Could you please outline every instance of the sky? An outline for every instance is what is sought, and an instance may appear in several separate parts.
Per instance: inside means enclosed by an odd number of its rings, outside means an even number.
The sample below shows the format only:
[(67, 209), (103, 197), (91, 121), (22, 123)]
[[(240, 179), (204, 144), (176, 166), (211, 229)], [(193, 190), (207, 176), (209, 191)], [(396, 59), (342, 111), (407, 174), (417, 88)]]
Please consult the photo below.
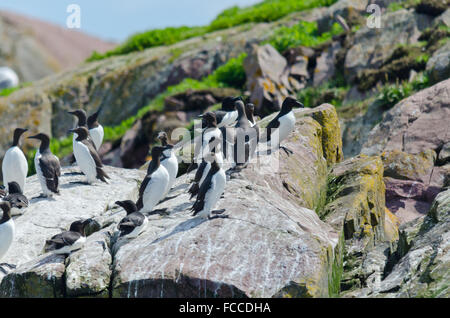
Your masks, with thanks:
[(7, 10), (41, 19), (58, 25), (66, 27), (66, 21), (70, 14), (66, 11), (70, 4), (77, 4), (80, 8), (80, 31), (108, 40), (116, 42), (121, 42), (134, 33), (151, 29), (185, 25), (190, 26), (208, 25), (222, 10), (234, 5), (246, 6), (262, 1), (260, 0), (126, 0), (4, 0), (0, 0), (0, 10)]

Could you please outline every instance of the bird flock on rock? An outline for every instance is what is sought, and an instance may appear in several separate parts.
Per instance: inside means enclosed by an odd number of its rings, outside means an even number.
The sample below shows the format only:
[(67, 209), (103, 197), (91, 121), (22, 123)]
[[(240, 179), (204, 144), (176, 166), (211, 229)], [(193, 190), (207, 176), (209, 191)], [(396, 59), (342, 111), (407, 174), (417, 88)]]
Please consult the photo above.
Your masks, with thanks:
[[(295, 122), (293, 108), (304, 108), (303, 104), (291, 97), (285, 99), (279, 113), (264, 129), (264, 136), (260, 136), (260, 130), (254, 116), (254, 105), (250, 103), (245, 105), (241, 97), (228, 97), (223, 100), (221, 110), (206, 113), (200, 116), (202, 120), (201, 142), (196, 144), (193, 162), (187, 171), (197, 170), (188, 191), (191, 200), (196, 199), (191, 209), (193, 216), (203, 219), (211, 219), (213, 210), (224, 192), (227, 178), (224, 168), (225, 161), (230, 157), (231, 166), (230, 170), (239, 171), (247, 166), (251, 158), (255, 156), (258, 144), (263, 143), (267, 146), (268, 152), (282, 148), (289, 156), (293, 152), (280, 144), (294, 130)], [(120, 237), (135, 238), (143, 231), (148, 223), (147, 215), (151, 213), (157, 204), (164, 200), (175, 183), (179, 165), (174, 145), (170, 143), (166, 132), (160, 132), (157, 137), (162, 144), (151, 148), (151, 158), (146, 175), (141, 184), (137, 203), (129, 200), (115, 202), (116, 205), (123, 208), (127, 214), (117, 225), (117, 232)], [(21, 214), (30, 204), (24, 193), (28, 171), (28, 163), (20, 147), (20, 138), (28, 129), (17, 128), (14, 132), (12, 147), (6, 152), (2, 165), (3, 181), (4, 187), (0, 188), (0, 207), (2, 214), (0, 221), (0, 260), (4, 257), (13, 242), (15, 231), (13, 216)], [(73, 152), (72, 163), (76, 163), (87, 181), (81, 184), (91, 185), (98, 180), (107, 184), (110, 178), (104, 170), (98, 151), (103, 141), (104, 133), (103, 128), (98, 119), (101, 109), (89, 117), (83, 109), (68, 112), (78, 118), (77, 127), (67, 132), (73, 135)], [(41, 186), (42, 193), (39, 198), (52, 198), (60, 193), (61, 166), (59, 160), (50, 150), (50, 137), (43, 132), (27, 138), (40, 141), (34, 160), (37, 176)], [(44, 251), (59, 254), (68, 254), (81, 248), (86, 240), (86, 229), (92, 219), (73, 221), (69, 230), (56, 235), (46, 241)], [(14, 269), (15, 265), (1, 263), (0, 271), (7, 273), (6, 268)]]

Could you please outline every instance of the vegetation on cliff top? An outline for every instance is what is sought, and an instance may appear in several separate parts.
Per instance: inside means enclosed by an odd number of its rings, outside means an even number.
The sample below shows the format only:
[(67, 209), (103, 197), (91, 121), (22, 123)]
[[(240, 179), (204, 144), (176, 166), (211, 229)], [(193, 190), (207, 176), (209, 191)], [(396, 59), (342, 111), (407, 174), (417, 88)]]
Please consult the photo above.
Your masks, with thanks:
[(199, 27), (189, 27), (185, 26), (151, 30), (133, 35), (121, 45), (112, 50), (102, 54), (94, 51), (88, 61), (100, 60), (111, 56), (122, 55), (137, 51), (141, 51), (148, 48), (165, 45), (169, 45), (191, 38), (209, 33), (215, 31), (253, 22), (269, 22), (277, 20), (293, 12), (305, 10), (322, 6), (329, 6), (337, 0), (265, 0), (249, 7), (242, 8), (235, 6), (224, 11), (213, 20), (209, 26)]

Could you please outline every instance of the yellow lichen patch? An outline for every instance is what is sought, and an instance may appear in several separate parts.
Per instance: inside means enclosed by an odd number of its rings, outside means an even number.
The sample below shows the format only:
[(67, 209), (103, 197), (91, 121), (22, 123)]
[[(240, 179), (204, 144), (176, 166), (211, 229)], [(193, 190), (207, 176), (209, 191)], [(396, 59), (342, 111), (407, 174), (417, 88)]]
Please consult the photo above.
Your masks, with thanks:
[(387, 241), (392, 242), (398, 240), (399, 236), (399, 230), (398, 228), (400, 224), (398, 217), (391, 213), (389, 209), (385, 208), (385, 237)]

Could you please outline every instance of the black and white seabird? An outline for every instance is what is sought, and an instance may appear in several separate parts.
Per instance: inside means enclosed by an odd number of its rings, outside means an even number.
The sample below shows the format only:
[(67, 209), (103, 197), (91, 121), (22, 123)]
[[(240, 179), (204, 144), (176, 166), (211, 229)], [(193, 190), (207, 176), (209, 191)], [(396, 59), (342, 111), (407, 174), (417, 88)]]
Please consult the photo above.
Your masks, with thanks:
[(216, 158), (220, 166), (223, 164), (223, 159), (222, 154), (220, 150), (220, 146), (222, 141), (212, 137), (209, 142), (208, 152), (203, 155), (202, 161), (197, 170), (193, 181), (188, 191), (191, 196), (190, 199), (192, 200), (198, 193), (203, 182), (206, 178), (208, 174), (211, 167), (211, 163), (207, 160), (205, 155), (207, 155), (212, 152), (216, 154)]
[(168, 138), (167, 133), (163, 132), (158, 133), (158, 138), (161, 142), (161, 144), (164, 148), (163, 152), (161, 156), (161, 163), (166, 169), (169, 175), (169, 181), (165, 196), (170, 191), (175, 181), (178, 173), (178, 160), (173, 149), (174, 146), (168, 142)]
[[(90, 136), (90, 131), (88, 127), (87, 119), (87, 115), (85, 111), (83, 109), (79, 109), (74, 111), (69, 111), (68, 113), (73, 115), (77, 117), (78, 118), (78, 122), (76, 127), (83, 127), (87, 128), (89, 132), (87, 138), (90, 143), (92, 143), (96, 149), (97, 150), (98, 149), (91, 135)], [(75, 132), (73, 136), (73, 144), (75, 144), (75, 142), (78, 136)]]
[(31, 136), (27, 138), (40, 140), (41, 142), (40, 146), (35, 155), (34, 162), (38, 178), (40, 182), (43, 193), (42, 196), (45, 197), (50, 197), (54, 194), (59, 194), (59, 178), (61, 175), (61, 168), (59, 160), (50, 150), (50, 139), (48, 135), (43, 133), (41, 133), (34, 136)]
[(8, 195), (3, 198), (2, 200), (4, 201), (8, 201), (11, 205), (11, 214), (14, 216), (23, 214), (23, 210), (27, 208), (29, 206), (29, 202), (27, 198), (23, 193), (18, 183), (16, 182), (10, 182), (8, 185), (9, 191)]
[[(0, 201), (0, 208), (2, 211), (2, 217), (0, 220), (0, 260), (5, 256), (13, 242), (15, 234), (15, 225), (13, 220), (11, 216), (11, 206), (9, 202), (4, 201)], [(15, 266), (10, 264), (2, 263), (0, 265), (0, 269), (4, 274), (8, 274), (3, 267), (8, 267), (11, 269), (15, 268)]]
[(226, 97), (222, 102), (222, 109), (214, 112), (216, 116), (217, 123), (217, 127), (219, 128), (223, 127), (232, 126), (234, 125), (238, 117), (238, 113), (235, 107), (235, 101), (241, 98), (239, 97)]
[[(304, 105), (302, 103), (291, 97), (287, 97), (283, 102), (281, 110), (275, 118), (267, 125), (266, 130), (267, 137), (266, 140), (271, 149), (281, 148), (288, 154), (293, 154), (292, 150), (285, 148), (287, 147), (280, 146), (281, 142), (286, 139), (289, 135), (294, 129), (296, 120), (293, 111), (292, 111), (294, 107), (300, 108), (304, 108)], [(279, 136), (276, 141), (271, 138), (274, 134)]]
[(102, 144), (104, 136), (104, 131), (103, 127), (98, 121), (98, 117), (102, 109), (102, 107), (100, 107), (97, 112), (88, 117), (87, 121), (87, 125), (89, 130), (90, 135), (95, 145), (97, 150), (99, 150)]
[(22, 190), (24, 190), (26, 182), (26, 178), (28, 173), (28, 164), (25, 156), (23, 152), (20, 148), (20, 139), (23, 134), (28, 129), (19, 128), (15, 128), (14, 135), (12, 147), (8, 149), (4, 157), (2, 165), (3, 181), (7, 191), (9, 182), (17, 182)]
[(150, 213), (159, 202), (164, 199), (169, 182), (169, 174), (166, 168), (161, 163), (161, 155), (165, 148), (158, 146), (154, 146), (151, 153), (152, 158), (146, 175), (140, 187), (139, 194), (139, 198), (136, 204), (139, 211), (143, 213)]
[(216, 155), (212, 152), (206, 159), (211, 163), (211, 167), (205, 180), (202, 184), (198, 193), (197, 198), (191, 210), (194, 211), (193, 216), (197, 216), (201, 218), (211, 218), (211, 214), (213, 210), (220, 198), (224, 190), (226, 182), (226, 176), (224, 171), (219, 164), (216, 159)]
[(254, 104), (250, 103), (248, 103), (247, 105), (246, 103), (245, 109), (246, 115), (248, 119), (250, 125), (252, 128), (255, 124), (256, 126), (256, 121), (254, 117), (254, 112), (255, 108)]
[(69, 230), (54, 236), (49, 240), (47, 240), (44, 249), (45, 253), (50, 252), (57, 254), (68, 254), (81, 248), (82, 248), (86, 240), (85, 230), (86, 226), (90, 224), (91, 219), (81, 221), (76, 221), (72, 223)]
[(256, 150), (259, 139), (259, 130), (258, 126), (251, 126), (246, 113), (244, 103), (240, 100), (236, 100), (236, 108), (238, 111), (238, 120), (235, 126), (234, 139), (234, 163), (238, 166), (242, 166), (248, 163), (249, 159), (252, 157)]
[(120, 232), (120, 236), (127, 236), (127, 238), (134, 238), (141, 234), (145, 228), (149, 220), (140, 212), (138, 212), (137, 205), (132, 201), (128, 200), (126, 201), (116, 201), (115, 203), (123, 208), (127, 212), (127, 216), (121, 220), (117, 227)]
[(92, 143), (87, 140), (89, 133), (87, 127), (77, 127), (79, 128), (68, 131), (71, 133), (76, 133), (77, 137), (75, 141), (73, 150), (76, 161), (82, 172), (86, 175), (88, 184), (92, 184), (98, 179), (106, 183), (107, 183), (106, 179), (110, 179), (108, 175), (103, 171), (103, 165), (99, 156), (95, 148)]

